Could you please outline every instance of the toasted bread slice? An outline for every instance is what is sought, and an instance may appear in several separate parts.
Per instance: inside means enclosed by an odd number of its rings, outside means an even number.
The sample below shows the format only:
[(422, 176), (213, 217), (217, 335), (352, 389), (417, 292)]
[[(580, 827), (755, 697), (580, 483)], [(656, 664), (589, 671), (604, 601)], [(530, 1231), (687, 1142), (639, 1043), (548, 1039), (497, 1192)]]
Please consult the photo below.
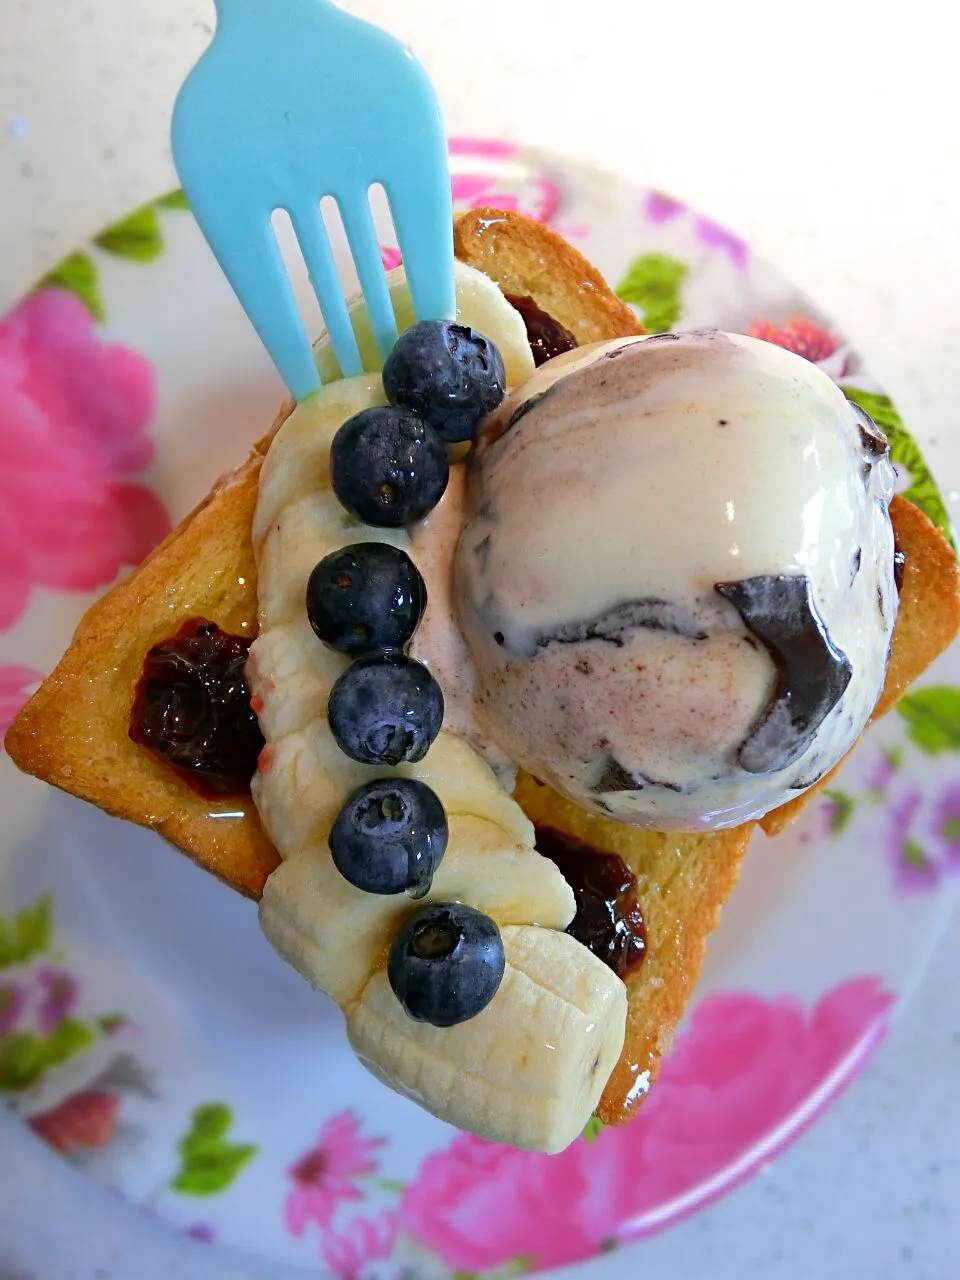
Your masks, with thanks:
[[(7, 751), (21, 768), (116, 815), (154, 829), (240, 892), (256, 899), (278, 861), (250, 800), (210, 803), (128, 738), (129, 711), (146, 652), (191, 617), (204, 616), (230, 632), (252, 636), (256, 629), (256, 573), (250, 537), (261, 463), (273, 434), (291, 409), (288, 404), (241, 469), (220, 483), (134, 573), (95, 604), (80, 623), (68, 652), (17, 718), (6, 737)], [(532, 818), (621, 856), (634, 872), (648, 932), (648, 958), (629, 980), (630, 1009), (624, 1054), (607, 1087), (598, 1114), (609, 1123), (623, 1122), (644, 1097), (696, 981), (708, 936), (737, 878), (753, 825), (702, 835), (668, 835), (626, 827), (586, 813), (526, 776), (516, 794)], [(455, 226), (456, 255), (486, 273), (509, 295), (528, 297), (583, 343), (644, 332), (633, 312), (618, 300), (592, 266), (556, 234), (515, 214), (486, 209), (459, 216)], [(887, 709), (960, 629), (957, 562), (948, 544), (922, 513), (899, 497), (891, 509), (907, 568), (882, 709)], [(779, 830), (809, 797), (808, 793), (763, 820), (768, 830)], [(237, 818), (211, 820), (211, 812), (241, 812)]]
[[(916, 506), (899, 496), (894, 496), (890, 509), (898, 547), (905, 557), (899, 607), (883, 691), (871, 718), (876, 720), (888, 712), (922, 673), (952, 642), (960, 631), (960, 573), (956, 555), (946, 538)], [(812, 794), (828, 785), (842, 763), (820, 780), (813, 789), (767, 814), (759, 823), (768, 836), (776, 835), (792, 822)]]

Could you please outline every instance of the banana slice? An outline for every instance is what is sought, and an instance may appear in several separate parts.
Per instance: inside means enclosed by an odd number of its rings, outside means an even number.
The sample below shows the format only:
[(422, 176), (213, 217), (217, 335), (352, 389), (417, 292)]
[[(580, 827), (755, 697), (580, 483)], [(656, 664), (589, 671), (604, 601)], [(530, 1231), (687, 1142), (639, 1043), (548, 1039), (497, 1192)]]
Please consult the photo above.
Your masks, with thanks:
[(590, 1118), (623, 1047), (627, 1004), (625, 986), (608, 967), (568, 935), (526, 925), (502, 929), (506, 961), (504, 978), (495, 998), (477, 1017), (444, 1030), (410, 1020), (394, 994), (384, 971), (378, 971), (369, 981), (358, 1004), (347, 1011), (347, 1034), (357, 1056), (378, 1079), (444, 1120), (493, 1141), (547, 1153), (560, 1152), (574, 1140)]
[(448, 815), (470, 815), (493, 822), (513, 841), (534, 848), (534, 829), (528, 818), (496, 778), (489, 766), (459, 737), (443, 730), (422, 761), (390, 768), (376, 768), (354, 762), (340, 750), (330, 730), (324, 713), (307, 727), (270, 745), (261, 758), (261, 765), (250, 786), (265, 829), (282, 857), (288, 857), (301, 847), (326, 837), (348, 794), (362, 784), (382, 775), (416, 778), (432, 788), (442, 802)]
[[(481, 272), (458, 261), (454, 263), (458, 321), (493, 339), (503, 356), (508, 386), (519, 386), (534, 373), (535, 369), (524, 324), (520, 316), (506, 301), (498, 286)], [(379, 370), (382, 365), (363, 298), (359, 295), (348, 303), (364, 368), (371, 371)], [(400, 334), (413, 324), (416, 319), (409, 289), (402, 266), (386, 275)], [(315, 356), (324, 384), (342, 376), (328, 337), (324, 335), (315, 346)]]
[(349, 664), (348, 659), (322, 643), (314, 633), (305, 612), (294, 621), (273, 627), (259, 635), (251, 646), (245, 671), (245, 676), (264, 736), (268, 742), (277, 742), (289, 735), (304, 729), (325, 715), (330, 689)]
[(358, 521), (341, 506), (332, 490), (324, 489), (302, 495), (284, 508), (267, 532), (261, 549), (258, 566), (259, 616), (262, 631), (304, 616), (307, 580), (315, 565), (328, 554), (352, 543), (383, 542), (407, 550), (411, 542), (405, 529), (376, 528)]
[(363, 409), (386, 403), (379, 374), (366, 374), (332, 383), (296, 407), (280, 428), (262, 465), (259, 481), (258, 503), (253, 526), (253, 543), (258, 551), (271, 526), (290, 503), (307, 493), (329, 488), (329, 450), (334, 434), (347, 419)]
[(544, 937), (553, 929), (564, 929), (575, 913), (574, 895), (555, 865), (528, 847), (512, 843), (497, 826), (474, 817), (452, 817), (448, 849), (426, 898), (415, 903), (406, 895), (372, 895), (355, 888), (337, 871), (325, 842), (301, 847), (267, 880), (259, 910), (261, 927), (275, 948), (315, 986), (345, 1005), (358, 998), (374, 970), (385, 963), (387, 951), (402, 920), (421, 905), (433, 901), (461, 901), (478, 908), (502, 925), (536, 922), (544, 926)]

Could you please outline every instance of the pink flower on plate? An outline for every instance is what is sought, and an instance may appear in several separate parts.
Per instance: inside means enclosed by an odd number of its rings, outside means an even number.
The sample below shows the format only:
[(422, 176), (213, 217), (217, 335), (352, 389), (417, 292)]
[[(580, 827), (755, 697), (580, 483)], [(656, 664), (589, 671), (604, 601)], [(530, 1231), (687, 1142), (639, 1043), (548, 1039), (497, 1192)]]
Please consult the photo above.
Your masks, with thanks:
[(651, 191), (646, 197), (644, 203), (644, 213), (647, 219), (655, 225), (659, 225), (671, 221), (686, 212), (686, 206), (681, 202), (661, 192)]
[(339, 1280), (358, 1280), (369, 1263), (389, 1257), (394, 1248), (398, 1232), (398, 1217), (395, 1211), (385, 1211), (374, 1217), (353, 1219), (342, 1231), (335, 1233), (331, 1231), (324, 1236), (321, 1252), (324, 1263)]
[(509, 212), (517, 212), (536, 221), (550, 223), (560, 204), (560, 191), (553, 181), (541, 175), (511, 187), (502, 176), (482, 173), (453, 175), (452, 184), (454, 205), (459, 209), (466, 210), (489, 206)]
[(121, 1100), (115, 1095), (98, 1090), (88, 1090), (69, 1096), (52, 1110), (30, 1117), (27, 1122), (32, 1130), (59, 1154), (69, 1154), (79, 1148), (99, 1149), (107, 1145), (114, 1134)]
[(155, 405), (154, 374), (149, 362), (130, 349), (101, 341), (84, 306), (69, 293), (48, 287), (22, 301), (0, 324), (0, 558), (0, 631), (12, 625), (22, 615), (34, 588), (89, 591), (110, 583), (122, 565), (136, 564), (167, 532), (171, 523), (160, 501), (147, 489), (125, 479), (150, 464), (155, 449), (147, 431)]
[(1, 741), (17, 714), (28, 699), (32, 688), (43, 679), (42, 673), (30, 667), (20, 664), (2, 664), (0, 668), (0, 739)]
[(354, 1181), (357, 1177), (374, 1172), (379, 1165), (373, 1154), (384, 1144), (382, 1139), (361, 1137), (360, 1122), (351, 1111), (346, 1110), (330, 1118), (319, 1132), (316, 1144), (286, 1170), (295, 1185), (286, 1198), (283, 1211), (287, 1229), (294, 1236), (302, 1236), (311, 1220), (323, 1229), (329, 1228), (334, 1214), (342, 1201), (362, 1199), (363, 1194)]
[(894, 883), (897, 890), (905, 894), (928, 891), (937, 888), (943, 871), (938, 862), (929, 855), (914, 834), (914, 823), (923, 801), (922, 795), (918, 790), (912, 789), (898, 796), (888, 805), (887, 816), (886, 846), (894, 867)]
[(875, 977), (848, 980), (825, 995), (809, 1014), (795, 997), (766, 998), (738, 993), (710, 995), (695, 1011), (639, 1117), (627, 1128), (603, 1130), (592, 1144), (581, 1138), (559, 1156), (547, 1157), (492, 1144), (463, 1133), (446, 1150), (426, 1158), (399, 1207), (401, 1226), (416, 1240), (437, 1252), (452, 1269), (481, 1272), (526, 1258), (539, 1269), (571, 1264), (615, 1243), (652, 1232), (689, 1213), (727, 1189), (794, 1138), (856, 1070), (882, 1036), (892, 997)]
[(28, 1001), (28, 990), (23, 984), (7, 981), (0, 983), (0, 1039), (17, 1028), (20, 1020)]
[[(725, 253), (733, 266), (740, 272), (745, 272), (749, 264), (749, 250), (747, 244), (739, 237), (714, 220), (698, 215), (693, 220), (694, 236), (707, 248), (718, 249)], [(663, 192), (651, 191), (646, 196), (643, 205), (643, 213), (647, 220), (656, 226), (671, 222), (689, 212), (688, 206)]]
[(934, 804), (930, 823), (931, 833), (937, 844), (942, 855), (945, 868), (952, 872), (960, 871), (960, 782), (951, 782), (942, 791)]
[[(813, 363), (824, 363), (839, 352), (844, 342), (840, 337), (803, 316), (793, 316), (786, 319), (782, 325), (763, 319), (759, 319), (750, 324), (748, 335), (782, 347), (805, 358)], [(843, 376), (844, 368), (837, 371), (837, 376)]]
[(37, 1015), (38, 1029), (43, 1036), (49, 1035), (73, 1010), (76, 1004), (79, 991), (76, 979), (66, 970), (47, 967), (40, 970), (36, 976), (42, 996)]

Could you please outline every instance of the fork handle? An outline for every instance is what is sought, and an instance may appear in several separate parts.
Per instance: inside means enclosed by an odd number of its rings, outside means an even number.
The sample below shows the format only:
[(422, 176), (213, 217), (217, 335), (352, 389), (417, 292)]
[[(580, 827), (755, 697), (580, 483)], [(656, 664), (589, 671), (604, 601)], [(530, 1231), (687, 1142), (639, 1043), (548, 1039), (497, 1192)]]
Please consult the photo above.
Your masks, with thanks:
[[(224, 20), (233, 21), (233, 14), (242, 19), (244, 13), (256, 14), (259, 21), (263, 20), (265, 9), (265, 0), (214, 0), (214, 5), (217, 15), (217, 29), (219, 30)], [(282, 11), (282, 18), (285, 24), (295, 22), (297, 11), (310, 11), (315, 13), (318, 9), (324, 8), (328, 9), (337, 7), (330, 0), (283, 0)]]

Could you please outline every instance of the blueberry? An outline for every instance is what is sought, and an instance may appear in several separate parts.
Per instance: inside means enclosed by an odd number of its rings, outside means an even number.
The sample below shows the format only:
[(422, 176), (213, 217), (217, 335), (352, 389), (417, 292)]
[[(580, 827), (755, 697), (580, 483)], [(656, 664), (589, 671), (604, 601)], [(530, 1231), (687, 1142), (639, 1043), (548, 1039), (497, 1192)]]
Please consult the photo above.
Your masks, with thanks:
[(444, 445), (431, 427), (407, 410), (388, 406), (365, 409), (347, 420), (338, 430), (331, 445), (330, 465), (332, 486), (339, 500), (347, 510), (367, 523), (380, 527), (399, 527), (419, 519), (435, 507), (445, 491), (449, 476), (449, 465)]
[(390, 403), (411, 410), (434, 429), (443, 441), (451, 443), (469, 439), (480, 420), (499, 405), (505, 393), (506, 379), (502, 356), (494, 344), (468, 327), (446, 321), (422, 321), (401, 334), (387, 359), (383, 371), (383, 387)]
[(394, 766), (401, 763), (421, 760), (438, 734), (443, 719), (444, 703), (440, 686), (426, 667), (399, 653), (358, 659), (335, 683), (329, 697), (328, 718), (331, 730), (342, 750), (352, 759), (364, 764)]
[(417, 780), (394, 777), (378, 779), (361, 787), (350, 796), (341, 810), (330, 833), (329, 844), (333, 861), (344, 878), (361, 890), (377, 894), (395, 894), (406, 891), (419, 898), (427, 892), (445, 851), (448, 838), (448, 825), (442, 803), (429, 787)]
[(441, 903), (422, 908), (407, 919), (395, 938), (388, 957), (388, 977), (392, 988), (410, 1018), (440, 1027), (447, 1027), (472, 1019), (489, 1004), (500, 986), (505, 966), (503, 943), (497, 925), (490, 918), (470, 907), (457, 903)]
[(424, 581), (411, 559), (401, 550), (385, 543), (358, 543), (343, 548), (325, 557), (313, 570), (308, 581), (306, 596), (306, 609), (313, 631), (326, 645), (352, 657), (401, 648), (412, 638), (423, 616), (427, 598)]

